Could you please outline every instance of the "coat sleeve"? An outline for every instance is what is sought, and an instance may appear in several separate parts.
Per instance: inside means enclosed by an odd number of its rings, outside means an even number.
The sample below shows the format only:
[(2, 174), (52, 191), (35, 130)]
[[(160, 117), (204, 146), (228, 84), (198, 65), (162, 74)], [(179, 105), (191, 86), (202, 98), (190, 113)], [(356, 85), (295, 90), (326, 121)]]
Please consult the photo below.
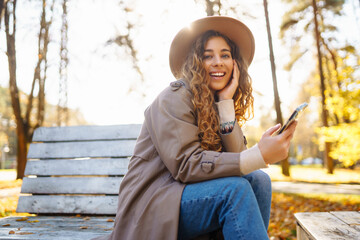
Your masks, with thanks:
[(222, 142), (224, 147), (227, 152), (241, 152), (245, 150), (246, 150), (246, 140), (240, 127), (235, 118), (234, 102), (232, 98), (227, 100), (223, 100), (215, 103), (217, 107), (219, 115), (220, 120), (220, 124), (222, 123), (226, 123), (232, 121), (234, 121), (234, 127), (231, 131), (230, 133), (221, 134)]
[(247, 149), (246, 144), (246, 140), (240, 127), (238, 123), (236, 121), (234, 127), (234, 128), (231, 133), (227, 134), (221, 134), (221, 138), (226, 151), (229, 152), (241, 152)]
[(145, 112), (145, 123), (151, 137), (151, 139), (161, 159), (171, 173), (175, 180), (185, 183), (203, 181), (216, 178), (228, 176), (238, 176), (241, 174), (239, 164), (240, 154), (232, 152), (219, 152), (203, 150), (200, 145), (193, 106), (191, 102), (191, 95), (185, 87), (181, 87), (180, 89), (174, 90), (170, 88), (165, 89)]

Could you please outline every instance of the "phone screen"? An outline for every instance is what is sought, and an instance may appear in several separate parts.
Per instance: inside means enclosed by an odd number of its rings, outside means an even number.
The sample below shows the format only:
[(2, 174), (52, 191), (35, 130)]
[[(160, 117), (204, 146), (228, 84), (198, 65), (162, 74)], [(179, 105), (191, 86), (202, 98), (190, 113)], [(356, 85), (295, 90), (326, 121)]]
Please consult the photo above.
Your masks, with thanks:
[(295, 110), (291, 115), (287, 121), (275, 134), (278, 135), (282, 133), (284, 131), (290, 126), (293, 121), (297, 120), (300, 115), (300, 113), (302, 113), (308, 105), (309, 104), (305, 102), (296, 108)]

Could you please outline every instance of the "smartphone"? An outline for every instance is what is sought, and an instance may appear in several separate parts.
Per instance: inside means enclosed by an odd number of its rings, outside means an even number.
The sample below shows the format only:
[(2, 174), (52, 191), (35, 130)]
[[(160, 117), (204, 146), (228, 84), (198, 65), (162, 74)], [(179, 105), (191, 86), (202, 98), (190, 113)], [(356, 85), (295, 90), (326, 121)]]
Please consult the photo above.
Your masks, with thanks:
[(297, 120), (301, 113), (305, 110), (308, 105), (308, 103), (304, 102), (295, 109), (295, 110), (284, 125), (277, 131), (276, 131), (274, 135), (278, 135), (282, 133), (284, 131), (290, 126), (293, 121)]

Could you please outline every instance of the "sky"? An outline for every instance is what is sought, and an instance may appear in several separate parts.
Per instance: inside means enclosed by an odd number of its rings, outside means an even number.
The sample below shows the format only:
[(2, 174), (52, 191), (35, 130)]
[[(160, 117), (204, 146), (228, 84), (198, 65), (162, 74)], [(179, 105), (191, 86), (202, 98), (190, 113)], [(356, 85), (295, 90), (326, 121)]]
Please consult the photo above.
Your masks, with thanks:
[[(171, 42), (173, 38), (180, 29), (194, 20), (206, 16), (204, 8), (201, 4), (196, 4), (194, 0), (159, 0), (155, 1), (143, 0), (124, 1), (127, 7), (135, 10), (126, 16), (122, 13), (119, 1), (111, 0), (104, 1), (96, 0), (73, 0), (68, 3), (69, 40), (68, 45), (70, 62), (68, 68), (68, 106), (81, 111), (89, 124), (100, 125), (110, 125), (128, 123), (142, 123), (144, 110), (165, 87), (175, 80), (171, 73), (168, 63), (168, 55)], [(245, 23), (254, 34), (256, 47), (254, 60), (249, 69), (255, 92), (255, 119), (248, 123), (256, 125), (262, 109), (273, 109), (273, 91), (266, 28), (262, 0), (245, 1), (241, 0), (243, 4), (241, 11), (254, 17), (240, 16), (236, 17)], [(286, 72), (282, 67), (288, 60), (289, 52), (282, 44), (278, 37), (281, 18), (287, 7), (279, 0), (273, 0), (268, 3), (277, 70), (278, 85), (283, 111), (285, 116), (290, 113), (302, 82), (307, 79), (316, 63), (312, 55), (306, 56), (292, 72)], [(40, 12), (41, 6), (39, 1), (19, 1), (17, 9), (17, 76), (18, 84), (21, 90), (29, 93), (37, 54), (37, 38)], [(59, 59), (59, 42), (60, 22), (55, 21), (51, 33), (51, 43), (49, 47), (49, 65), (48, 78), (46, 84), (46, 97), (48, 102), (56, 105), (58, 101), (58, 74), (57, 63)], [(105, 43), (117, 35), (127, 33), (123, 25), (127, 16), (137, 25), (137, 31), (133, 32), (135, 46), (138, 52), (139, 64), (144, 74), (145, 81), (141, 82), (139, 75), (133, 70), (131, 60), (123, 49), (113, 44), (109, 45)], [(8, 86), (7, 60), (4, 43), (5, 37), (3, 27), (0, 31), (0, 86)], [(349, 18), (345, 25), (353, 24), (353, 16)], [(359, 28), (355, 28), (351, 33), (356, 31), (360, 37)], [(60, 15), (59, 9), (55, 9), (55, 14)], [(272, 115), (275, 120), (275, 110), (272, 110)], [(350, 16), (352, 9), (348, 9)], [(132, 92), (128, 89), (137, 89)]]

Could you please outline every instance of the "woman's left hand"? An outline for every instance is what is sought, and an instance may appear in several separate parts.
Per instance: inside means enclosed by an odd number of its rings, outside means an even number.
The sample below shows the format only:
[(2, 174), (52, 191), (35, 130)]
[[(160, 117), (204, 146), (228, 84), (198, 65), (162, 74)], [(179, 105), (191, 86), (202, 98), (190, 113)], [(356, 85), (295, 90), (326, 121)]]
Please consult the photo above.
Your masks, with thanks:
[(235, 60), (233, 60), (233, 72), (232, 77), (226, 86), (221, 90), (217, 92), (217, 93), (219, 100), (219, 101), (224, 100), (232, 99), (238, 87), (238, 81), (240, 73), (240, 72)]

